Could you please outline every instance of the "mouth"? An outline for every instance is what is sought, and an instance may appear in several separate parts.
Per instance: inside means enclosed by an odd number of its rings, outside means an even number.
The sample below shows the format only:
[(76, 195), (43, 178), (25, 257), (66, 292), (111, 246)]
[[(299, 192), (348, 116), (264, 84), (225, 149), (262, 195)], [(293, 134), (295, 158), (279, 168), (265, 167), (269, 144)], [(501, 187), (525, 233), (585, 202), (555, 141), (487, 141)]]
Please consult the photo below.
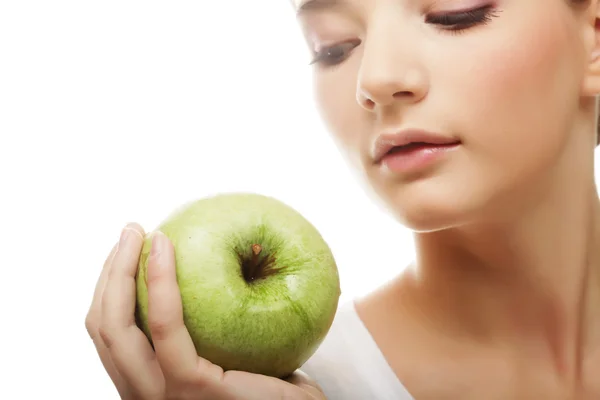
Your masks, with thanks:
[(456, 146), (460, 144), (460, 142), (456, 142), (441, 144), (430, 143), (424, 142), (413, 142), (405, 145), (395, 146), (390, 149), (384, 154), (382, 158), (384, 158), (389, 155), (397, 154), (402, 153), (409, 153), (413, 151), (426, 150), (432, 150), (448, 148)]
[(403, 131), (396, 134), (386, 135), (385, 134), (378, 137), (375, 143), (372, 154), (375, 164), (381, 163), (383, 159), (393, 155), (407, 155), (419, 152), (434, 152), (448, 149), (460, 145), (461, 141), (455, 138), (430, 133), (423, 131), (409, 130), (411, 131)]
[(389, 146), (385, 152), (381, 153), (377, 162), (378, 166), (384, 166), (385, 173), (399, 174), (403, 176), (407, 176), (419, 172), (418, 176), (423, 176), (419, 173), (428, 170), (428, 167), (436, 165), (445, 158), (446, 154), (451, 152), (461, 144), (457, 141), (447, 141), (443, 143), (440, 142), (434, 143), (426, 141), (416, 141), (400, 145), (395, 145)]

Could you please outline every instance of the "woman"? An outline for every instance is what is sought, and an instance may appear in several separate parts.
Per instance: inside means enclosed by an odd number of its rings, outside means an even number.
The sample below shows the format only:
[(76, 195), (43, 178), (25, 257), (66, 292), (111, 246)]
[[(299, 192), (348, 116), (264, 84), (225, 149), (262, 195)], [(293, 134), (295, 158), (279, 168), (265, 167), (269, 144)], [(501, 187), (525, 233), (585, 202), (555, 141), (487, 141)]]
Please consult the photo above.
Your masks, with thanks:
[(133, 322), (133, 280), (143, 232), (137, 224), (128, 226), (118, 247), (107, 260), (86, 322), (104, 365), (123, 398), (162, 399), (462, 399), (600, 399), (600, 245), (600, 210), (594, 178), (594, 152), (596, 141), (596, 97), (600, 91), (600, 0), (328, 0), (296, 0), (294, 4), (314, 58), (315, 87), (322, 116), (341, 148), (397, 219), (414, 231), (418, 257), (412, 267), (372, 294), (341, 307), (327, 339), (315, 354), (289, 382), (238, 372), (223, 373), (220, 368), (198, 358), (183, 323), (174, 271), (172, 246), (161, 234), (156, 235), (149, 282), (154, 312), (155, 352)]

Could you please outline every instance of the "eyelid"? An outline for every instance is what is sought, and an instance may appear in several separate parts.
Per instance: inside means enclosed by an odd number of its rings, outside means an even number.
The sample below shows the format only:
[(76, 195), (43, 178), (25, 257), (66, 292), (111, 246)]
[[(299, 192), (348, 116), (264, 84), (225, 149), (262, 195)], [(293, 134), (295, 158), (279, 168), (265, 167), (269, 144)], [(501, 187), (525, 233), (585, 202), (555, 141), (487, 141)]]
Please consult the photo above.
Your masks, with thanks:
[(441, 1), (436, 1), (426, 9), (426, 14), (431, 14), (435, 15), (444, 14), (459, 14), (470, 10), (474, 10), (488, 6), (489, 7), (496, 7), (496, 0), (469, 0), (457, 1), (451, 0)]
[[(336, 43), (329, 46), (325, 46), (316, 51), (313, 52), (314, 54), (310, 65), (317, 64), (322, 64), (328, 66), (338, 65), (347, 59), (351, 54), (355, 48), (361, 44), (361, 39), (355, 39), (353, 40), (347, 40)], [(335, 58), (331, 59), (328, 55), (322, 53), (330, 51), (335, 49), (342, 50), (341, 58)]]
[(458, 16), (475, 12), (487, 10), (494, 8), (494, 5), (488, 2), (486, 3), (479, 4), (471, 7), (458, 9), (437, 11), (431, 11), (427, 13), (427, 18), (441, 18), (445, 16)]
[(341, 40), (333, 42), (329, 42), (318, 47), (314, 47), (316, 52), (320, 52), (333, 48), (345, 46), (354, 47), (360, 44), (362, 42), (358, 39), (348, 39), (344, 40)]
[(338, 46), (343, 45), (343, 44), (348, 42), (348, 40), (328, 40), (326, 41), (315, 41), (314, 43), (314, 47), (313, 47), (315, 52), (320, 52), (327, 49)]
[(347, 42), (352, 41), (356, 38), (356, 34), (354, 30), (342, 28), (332, 28), (330, 25), (322, 29), (317, 28), (307, 29), (306, 34), (307, 40), (314, 51), (320, 51), (327, 48), (343, 44)]
[(495, 17), (496, 8), (492, 5), (484, 5), (477, 8), (447, 13), (442, 13), (435, 15), (430, 14), (426, 15), (425, 20), (429, 24), (442, 26), (446, 29), (449, 29), (455, 31), (460, 31), (476, 25), (489, 22), (491, 18)]

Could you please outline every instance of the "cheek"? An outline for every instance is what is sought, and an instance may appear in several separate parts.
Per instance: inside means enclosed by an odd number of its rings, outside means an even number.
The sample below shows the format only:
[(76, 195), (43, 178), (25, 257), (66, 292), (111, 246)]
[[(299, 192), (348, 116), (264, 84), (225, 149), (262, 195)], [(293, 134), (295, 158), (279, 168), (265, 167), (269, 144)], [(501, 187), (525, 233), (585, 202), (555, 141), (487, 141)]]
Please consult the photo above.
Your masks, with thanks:
[[(473, 35), (474, 45), (463, 47), (470, 50), (461, 56), (445, 54), (446, 69), (437, 75), (439, 81), (454, 85), (451, 89), (446, 85), (446, 93), (463, 93), (459, 98), (455, 96), (453, 103), (446, 98), (447, 104), (453, 104), (454, 120), (461, 126), (456, 127), (472, 145), (472, 149), (489, 160), (496, 157), (506, 161), (506, 157), (534, 160), (532, 152), (542, 156), (557, 152), (567, 139), (568, 126), (577, 108), (579, 84), (581, 76), (576, 30), (564, 16), (564, 10), (546, 10), (540, 21), (535, 23), (526, 15), (504, 15), (504, 20), (479, 35)], [(449, 65), (448, 60), (458, 60)]]

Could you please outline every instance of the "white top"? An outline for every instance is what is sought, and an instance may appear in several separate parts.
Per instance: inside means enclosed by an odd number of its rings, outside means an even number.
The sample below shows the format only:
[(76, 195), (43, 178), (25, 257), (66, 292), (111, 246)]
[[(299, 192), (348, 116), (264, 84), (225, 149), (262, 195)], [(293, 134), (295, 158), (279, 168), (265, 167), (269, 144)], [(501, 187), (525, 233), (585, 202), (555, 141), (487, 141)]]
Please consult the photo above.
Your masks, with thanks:
[(316, 352), (300, 369), (307, 374), (321, 386), (328, 400), (414, 400), (392, 370), (372, 337), (357, 314), (354, 305), (354, 300), (340, 305), (331, 328), (326, 338)]

